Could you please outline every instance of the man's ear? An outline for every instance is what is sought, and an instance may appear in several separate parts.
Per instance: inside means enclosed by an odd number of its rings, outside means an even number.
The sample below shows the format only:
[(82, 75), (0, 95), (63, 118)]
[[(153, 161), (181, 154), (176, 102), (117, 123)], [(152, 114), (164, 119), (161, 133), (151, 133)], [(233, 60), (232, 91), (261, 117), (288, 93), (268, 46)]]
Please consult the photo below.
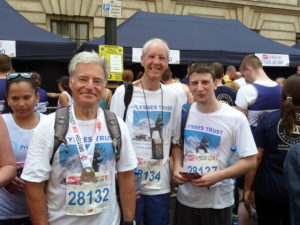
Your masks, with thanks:
[(141, 59), (141, 64), (144, 68), (144, 56), (142, 54)]

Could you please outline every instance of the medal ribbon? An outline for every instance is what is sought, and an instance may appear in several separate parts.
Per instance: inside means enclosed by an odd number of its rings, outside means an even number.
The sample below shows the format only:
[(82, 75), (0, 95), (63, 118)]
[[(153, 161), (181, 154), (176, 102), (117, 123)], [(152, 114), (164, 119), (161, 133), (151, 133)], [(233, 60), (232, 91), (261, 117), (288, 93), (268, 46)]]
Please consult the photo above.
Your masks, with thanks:
[(77, 121), (75, 116), (73, 104), (70, 108), (69, 113), (69, 123), (77, 145), (80, 158), (83, 168), (84, 169), (93, 167), (92, 166), (92, 164), (88, 157), (88, 151), (94, 150), (94, 148), (97, 136), (100, 132), (101, 128), (100, 115), (100, 108), (98, 108), (97, 115), (97, 117), (95, 129), (95, 133), (89, 146), (86, 150), (80, 131), (78, 124), (77, 126)]

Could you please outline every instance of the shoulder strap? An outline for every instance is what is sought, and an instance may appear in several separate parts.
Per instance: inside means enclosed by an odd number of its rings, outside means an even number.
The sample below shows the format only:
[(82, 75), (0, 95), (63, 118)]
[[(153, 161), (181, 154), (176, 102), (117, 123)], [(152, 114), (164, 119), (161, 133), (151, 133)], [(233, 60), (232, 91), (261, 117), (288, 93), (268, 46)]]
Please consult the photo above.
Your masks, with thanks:
[(124, 84), (125, 88), (124, 101), (125, 108), (123, 118), (124, 122), (126, 119), (126, 118), (128, 106), (130, 103), (132, 98), (133, 90), (133, 84), (131, 83), (126, 83), (128, 84)]
[(67, 141), (66, 141), (65, 137), (68, 131), (69, 123), (69, 112), (70, 106), (65, 106), (67, 107), (62, 107), (57, 109), (55, 113), (55, 117), (54, 132), (55, 130), (54, 137), (54, 143), (52, 156), (50, 160), (50, 164), (52, 164), (54, 157), (55, 154), (57, 150), (61, 143), (63, 143), (67, 145)]
[(186, 125), (187, 120), (191, 105), (192, 104), (185, 104), (182, 106), (181, 121), (181, 131), (180, 144), (183, 148), (184, 144), (184, 129)]
[(116, 116), (115, 113), (112, 112), (108, 110), (104, 109), (104, 114), (107, 127), (109, 133), (112, 139), (113, 148), (115, 152), (116, 157), (116, 161), (118, 161), (120, 157), (121, 145), (121, 133), (119, 124)]

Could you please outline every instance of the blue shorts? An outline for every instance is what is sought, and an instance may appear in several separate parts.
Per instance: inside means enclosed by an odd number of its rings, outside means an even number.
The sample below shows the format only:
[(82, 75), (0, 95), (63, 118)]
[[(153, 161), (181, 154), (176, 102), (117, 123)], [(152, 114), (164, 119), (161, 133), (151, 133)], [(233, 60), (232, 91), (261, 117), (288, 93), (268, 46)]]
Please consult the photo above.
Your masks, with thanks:
[(143, 195), (141, 194), (139, 199), (137, 200), (136, 205), (136, 219), (137, 225), (140, 225), (143, 219), (144, 225), (168, 225), (169, 223), (169, 211), (170, 193), (165, 193), (167, 194), (155, 195)]

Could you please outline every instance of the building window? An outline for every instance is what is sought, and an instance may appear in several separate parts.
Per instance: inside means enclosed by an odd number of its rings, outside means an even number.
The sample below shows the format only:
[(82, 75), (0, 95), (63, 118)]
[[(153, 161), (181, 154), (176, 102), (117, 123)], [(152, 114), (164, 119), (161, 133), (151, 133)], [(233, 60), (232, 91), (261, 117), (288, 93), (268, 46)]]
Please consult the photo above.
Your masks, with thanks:
[(78, 49), (83, 43), (89, 40), (89, 24), (85, 22), (64, 21), (55, 20), (51, 20), (51, 31), (56, 34), (63, 37), (72, 40), (74, 40), (77, 44)]

